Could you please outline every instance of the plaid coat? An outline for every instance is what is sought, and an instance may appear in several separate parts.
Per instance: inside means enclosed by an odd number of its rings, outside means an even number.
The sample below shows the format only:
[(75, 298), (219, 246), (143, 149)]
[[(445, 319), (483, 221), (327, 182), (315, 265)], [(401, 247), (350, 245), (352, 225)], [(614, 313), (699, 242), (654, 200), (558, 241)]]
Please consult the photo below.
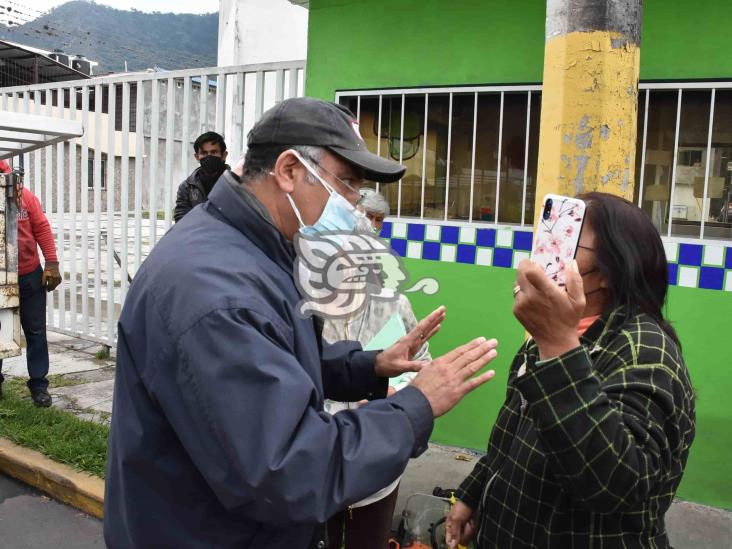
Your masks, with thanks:
[(458, 490), (458, 497), (478, 513), (478, 549), (545, 548), (670, 548), (663, 519), (679, 485), (695, 431), (694, 392), (679, 348), (652, 318), (644, 314), (630, 315), (622, 308), (606, 314), (592, 325), (581, 339), (582, 346), (554, 359), (540, 362), (536, 342), (526, 341), (511, 365), (506, 398), (490, 436), (487, 452)]

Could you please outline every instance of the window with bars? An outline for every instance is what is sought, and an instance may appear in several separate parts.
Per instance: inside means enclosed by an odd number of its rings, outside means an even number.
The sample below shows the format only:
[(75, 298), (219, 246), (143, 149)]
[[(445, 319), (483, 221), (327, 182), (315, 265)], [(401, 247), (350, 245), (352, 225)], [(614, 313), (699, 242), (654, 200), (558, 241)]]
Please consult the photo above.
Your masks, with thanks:
[[(96, 162), (91, 154), (89, 159), (88, 157), (87, 172), (88, 173), (87, 186), (88, 190), (93, 190), (94, 188), (95, 173), (94, 167)], [(106, 169), (106, 157), (100, 158), (100, 176), (99, 174), (100, 182), (100, 189), (105, 191), (107, 178)]]
[[(510, 225), (531, 225), (535, 200), (541, 101), (541, 86), (484, 87), (339, 92), (336, 99), (357, 114), (364, 139), (372, 151), (406, 164), (407, 171), (401, 182), (380, 188), (389, 201), (393, 216)], [(732, 239), (732, 83), (695, 83), (673, 84), (640, 84), (636, 168), (635, 201), (651, 218), (663, 236), (703, 239)]]

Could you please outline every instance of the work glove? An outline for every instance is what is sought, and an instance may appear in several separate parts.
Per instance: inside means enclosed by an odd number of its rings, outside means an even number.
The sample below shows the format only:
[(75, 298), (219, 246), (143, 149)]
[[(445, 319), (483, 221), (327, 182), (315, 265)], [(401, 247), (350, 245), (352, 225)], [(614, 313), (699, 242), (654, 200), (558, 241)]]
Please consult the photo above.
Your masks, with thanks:
[(62, 278), (59, 269), (59, 262), (47, 261), (42, 276), (42, 287), (46, 288), (47, 292), (50, 292), (57, 288), (62, 282)]

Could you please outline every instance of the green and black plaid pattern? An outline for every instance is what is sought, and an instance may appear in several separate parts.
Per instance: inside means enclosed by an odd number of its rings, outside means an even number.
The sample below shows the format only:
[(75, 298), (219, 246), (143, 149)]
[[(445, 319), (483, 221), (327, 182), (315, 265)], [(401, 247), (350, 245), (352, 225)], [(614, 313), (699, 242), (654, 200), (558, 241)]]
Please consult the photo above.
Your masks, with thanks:
[(648, 315), (629, 315), (621, 308), (601, 317), (581, 339), (582, 346), (550, 361), (539, 362), (537, 345), (531, 339), (522, 347), (511, 366), (506, 399), (490, 436), (488, 450), (458, 491), (460, 499), (477, 511), (479, 525), (478, 548), (524, 548), (669, 548), (664, 519), (680, 481), (695, 432), (694, 393), (679, 348)]

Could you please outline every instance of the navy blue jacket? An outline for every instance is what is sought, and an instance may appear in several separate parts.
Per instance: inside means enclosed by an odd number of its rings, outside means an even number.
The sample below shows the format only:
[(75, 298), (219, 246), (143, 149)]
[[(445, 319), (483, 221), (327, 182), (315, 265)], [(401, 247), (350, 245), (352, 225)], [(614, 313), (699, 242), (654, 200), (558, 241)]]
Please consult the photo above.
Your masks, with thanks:
[(300, 319), (294, 310), (300, 298), (292, 277), (293, 247), (237, 188), (234, 178), (227, 172), (213, 189), (208, 203), (195, 208), (156, 245), (132, 282), (119, 322), (117, 365), (105, 495), (105, 540), (110, 548), (219, 548), (296, 549), (308, 547), (316, 525), (400, 476), (409, 460), (424, 452), (433, 423), (430, 405), (419, 390), (409, 387), (392, 397), (332, 417), (323, 411), (324, 398), (346, 401), (386, 395), (386, 380), (374, 376), (375, 353), (362, 351), (358, 343), (323, 344), (313, 319)]

